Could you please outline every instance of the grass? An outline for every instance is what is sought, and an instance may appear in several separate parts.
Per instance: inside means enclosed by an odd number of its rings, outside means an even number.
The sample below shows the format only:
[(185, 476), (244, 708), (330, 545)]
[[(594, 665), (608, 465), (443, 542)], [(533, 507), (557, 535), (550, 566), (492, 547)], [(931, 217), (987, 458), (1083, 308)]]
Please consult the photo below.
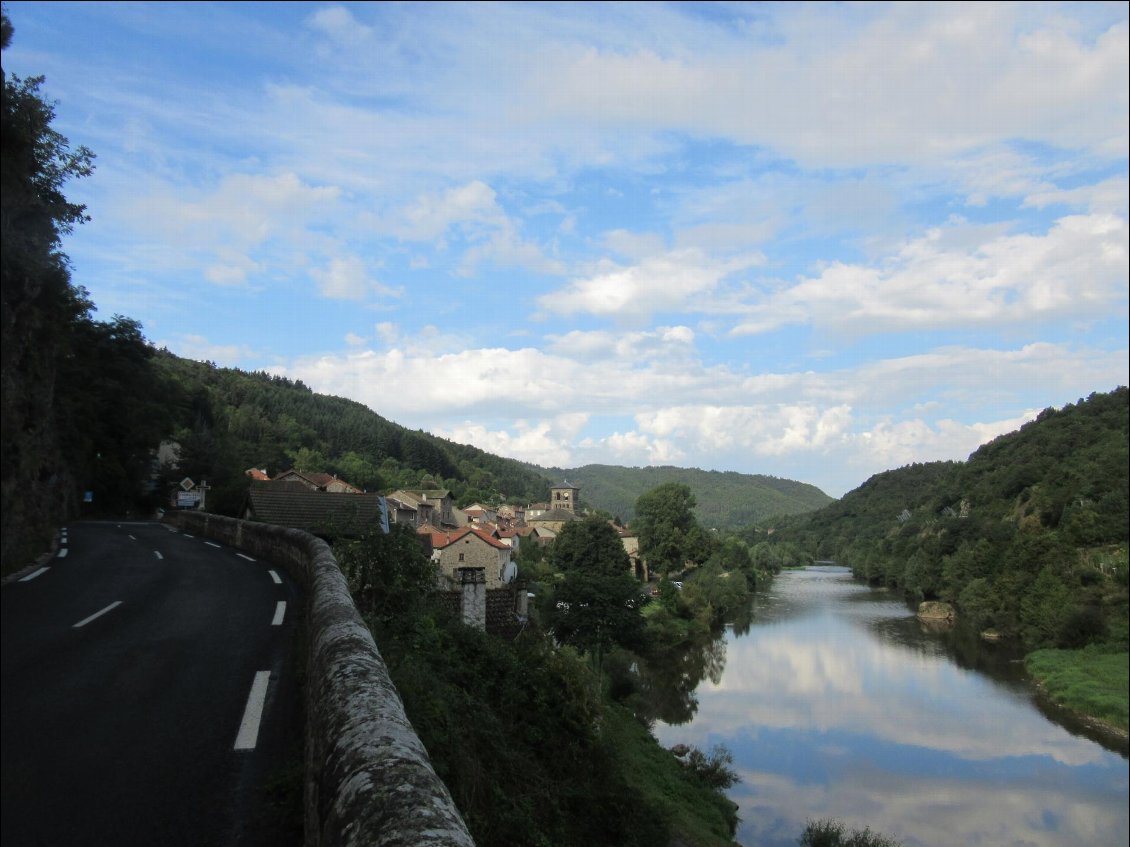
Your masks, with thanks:
[(670, 752), (659, 745), (647, 728), (622, 707), (609, 705), (604, 711), (602, 732), (615, 751), (628, 783), (642, 794), (650, 807), (663, 810), (672, 834), (672, 842), (695, 847), (733, 847), (730, 822), (734, 815), (734, 804), (723, 795), (710, 789), (683, 767)]
[(1128, 651), (1107, 652), (1099, 648), (1089, 647), (1082, 650), (1045, 649), (1029, 654), (1026, 658), (1026, 668), (1053, 700), (1073, 710), (1125, 731), (1128, 729), (1128, 703), (1130, 699), (1130, 668)]

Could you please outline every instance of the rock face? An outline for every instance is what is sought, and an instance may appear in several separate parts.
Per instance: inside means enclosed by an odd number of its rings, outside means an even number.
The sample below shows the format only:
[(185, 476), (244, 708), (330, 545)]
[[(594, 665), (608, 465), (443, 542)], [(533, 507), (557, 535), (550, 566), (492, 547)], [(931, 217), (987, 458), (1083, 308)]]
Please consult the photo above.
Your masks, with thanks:
[(955, 616), (955, 611), (953, 606), (949, 603), (938, 601), (924, 601), (918, 606), (917, 617), (923, 621), (933, 623), (939, 623), (941, 622), (952, 623)]

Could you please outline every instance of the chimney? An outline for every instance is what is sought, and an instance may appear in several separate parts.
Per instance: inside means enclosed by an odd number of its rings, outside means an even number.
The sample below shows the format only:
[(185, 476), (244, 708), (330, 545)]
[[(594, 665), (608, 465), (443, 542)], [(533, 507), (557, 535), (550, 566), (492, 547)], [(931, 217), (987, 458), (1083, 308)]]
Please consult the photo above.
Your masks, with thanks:
[(486, 580), (484, 568), (464, 567), (458, 569), (460, 575), (461, 589), (461, 616), (463, 624), (482, 630), (486, 630)]

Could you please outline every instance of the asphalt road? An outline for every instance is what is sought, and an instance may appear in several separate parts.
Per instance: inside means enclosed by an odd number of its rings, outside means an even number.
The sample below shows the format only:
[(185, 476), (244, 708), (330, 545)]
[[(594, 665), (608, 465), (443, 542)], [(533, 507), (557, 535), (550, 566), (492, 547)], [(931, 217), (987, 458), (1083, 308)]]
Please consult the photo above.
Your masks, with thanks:
[(6, 584), (0, 594), (2, 631), (0, 840), (5, 847), (25, 845), (295, 845), (294, 808), (277, 810), (265, 786), (288, 784), (301, 791), (292, 771), (301, 767), (301, 713), (296, 694), (298, 592), (281, 567), (246, 558), (236, 550), (178, 532), (155, 522), (76, 522), (65, 531), (59, 553), (45, 567)]

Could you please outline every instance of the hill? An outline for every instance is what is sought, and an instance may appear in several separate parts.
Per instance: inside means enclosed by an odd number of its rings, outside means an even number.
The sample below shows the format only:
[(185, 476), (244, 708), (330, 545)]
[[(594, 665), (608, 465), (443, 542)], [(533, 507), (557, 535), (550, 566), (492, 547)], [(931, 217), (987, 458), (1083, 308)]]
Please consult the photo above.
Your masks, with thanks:
[(696, 501), (696, 516), (703, 528), (734, 531), (751, 526), (773, 516), (809, 512), (833, 502), (832, 498), (811, 484), (768, 476), (680, 468), (671, 466), (627, 467), (594, 464), (570, 469), (541, 469), (556, 482), (567, 480), (580, 489), (580, 498), (583, 505), (608, 512), (627, 523), (634, 517), (634, 507), (639, 496), (663, 483), (676, 482), (688, 485)]
[(354, 400), (315, 393), (304, 384), (264, 373), (251, 373), (183, 359), (165, 351), (156, 356), (156, 364), (167, 383), (176, 423), (171, 438), (180, 446), (178, 463), (167, 471), (167, 482), (185, 475), (210, 481), (209, 508), (232, 515), (239, 507), (248, 481), (243, 472), (251, 467), (265, 469), (272, 475), (286, 469), (333, 472), (357, 486), (373, 491), (403, 487), (446, 487), (461, 504), (505, 497), (522, 503), (547, 499), (549, 479), (522, 463), (395, 424)]
[(243, 471), (254, 466), (272, 474), (291, 468), (333, 472), (354, 484), (373, 491), (400, 487), (441, 486), (451, 490), (459, 506), (476, 501), (527, 503), (547, 500), (549, 485), (566, 479), (581, 488), (582, 503), (630, 520), (638, 496), (664, 482), (677, 481), (690, 485), (698, 503), (698, 518), (704, 526), (732, 531), (774, 514), (793, 514), (822, 506), (832, 500), (812, 485), (769, 477), (673, 468), (627, 468), (599, 465), (567, 470), (537, 467), (401, 426), (352, 400), (314, 393), (304, 384), (264, 373), (252, 373), (184, 359), (164, 351), (155, 356), (155, 366), (167, 385), (176, 424), (171, 438), (180, 445), (179, 463), (167, 471), (167, 484), (186, 476), (209, 480), (209, 508), (232, 514), (239, 508), (248, 481)]
[(1130, 537), (1128, 496), (1130, 420), (1130, 392), (1123, 386), (1109, 393), (1096, 393), (1060, 409), (1046, 409), (1036, 420), (979, 448), (965, 461), (913, 465), (874, 476), (838, 501), (809, 515), (783, 521), (773, 539), (797, 541), (818, 558), (839, 560), (873, 583), (900, 589), (911, 598), (949, 601), (974, 625), (1021, 637), (1034, 646), (1074, 646), (1110, 638), (1125, 645), (1127, 634), (1127, 542)]

